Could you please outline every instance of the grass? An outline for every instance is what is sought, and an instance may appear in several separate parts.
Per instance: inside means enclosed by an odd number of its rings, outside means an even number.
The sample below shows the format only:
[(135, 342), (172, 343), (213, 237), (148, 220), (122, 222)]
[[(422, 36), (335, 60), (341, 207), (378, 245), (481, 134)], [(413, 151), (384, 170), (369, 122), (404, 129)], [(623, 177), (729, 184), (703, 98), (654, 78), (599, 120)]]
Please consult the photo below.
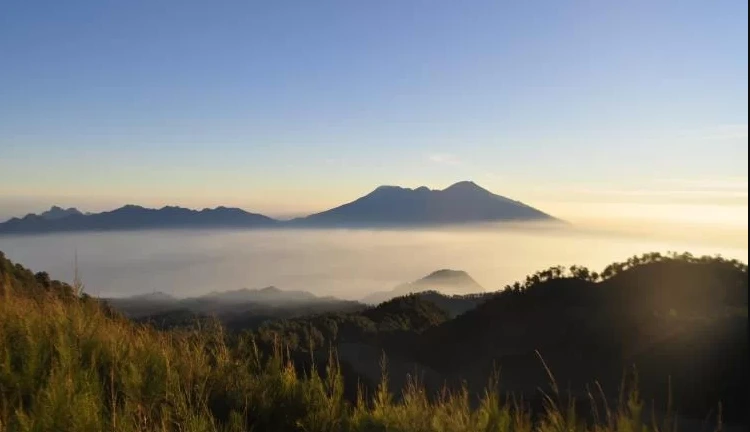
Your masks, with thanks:
[(343, 378), (333, 351), (327, 363), (302, 374), (296, 371), (280, 343), (270, 355), (263, 355), (252, 342), (230, 347), (219, 324), (198, 330), (161, 332), (107, 313), (97, 302), (66, 299), (49, 293), (29, 295), (0, 281), (0, 431), (307, 431), (429, 431), (452, 432), (467, 431), (569, 432), (574, 431), (617, 432), (673, 431), (645, 423), (641, 413), (643, 404), (635, 387), (624, 393), (619, 402), (611, 408), (604, 399), (592, 397), (592, 416), (578, 417), (573, 402), (563, 403), (555, 382), (541, 412), (532, 413), (523, 402), (500, 395), (497, 389), (498, 377), (494, 375), (476, 405), (466, 389), (428, 397), (417, 377), (411, 378), (401, 398), (396, 398), (388, 388), (387, 367), (383, 361), (383, 380), (371, 397), (362, 392), (353, 404), (343, 397)]

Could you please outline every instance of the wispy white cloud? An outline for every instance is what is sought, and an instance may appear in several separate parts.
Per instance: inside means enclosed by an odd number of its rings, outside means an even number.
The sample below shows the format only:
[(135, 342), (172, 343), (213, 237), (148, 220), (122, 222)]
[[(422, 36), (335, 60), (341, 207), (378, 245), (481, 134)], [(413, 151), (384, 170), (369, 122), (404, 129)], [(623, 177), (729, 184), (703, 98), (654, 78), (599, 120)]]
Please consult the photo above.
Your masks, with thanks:
[(428, 156), (429, 161), (439, 164), (450, 165), (459, 165), (461, 162), (459, 158), (452, 154), (442, 153), (434, 154)]

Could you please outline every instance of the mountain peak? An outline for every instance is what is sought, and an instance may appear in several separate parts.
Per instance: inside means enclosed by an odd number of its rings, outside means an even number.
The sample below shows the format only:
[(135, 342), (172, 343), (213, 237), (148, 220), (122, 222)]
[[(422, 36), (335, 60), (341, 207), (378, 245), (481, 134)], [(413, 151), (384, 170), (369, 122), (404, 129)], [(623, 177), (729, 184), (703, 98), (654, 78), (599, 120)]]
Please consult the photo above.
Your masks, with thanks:
[(402, 187), (393, 185), (379, 185), (373, 192), (391, 191), (404, 190)]
[(472, 181), (460, 181), (444, 189), (444, 191), (479, 191), (487, 193), (490, 192), (478, 185)]
[[(393, 185), (380, 185), (372, 192), (385, 191), (397, 191), (420, 192), (422, 193), (427, 192), (431, 192), (432, 190), (426, 186), (420, 186), (414, 189)], [(477, 190), (485, 192), (489, 192), (488, 191), (472, 181), (467, 180), (457, 182), (442, 190), (444, 191), (451, 190)]]
[(115, 210), (146, 210), (146, 208), (142, 206), (134, 204), (127, 204)]
[(72, 215), (81, 215), (82, 213), (77, 209), (72, 207), (67, 209), (61, 207), (54, 204), (50, 209), (40, 214), (39, 216), (46, 219), (51, 220), (60, 219)]
[(467, 278), (470, 276), (465, 271), (457, 270), (445, 269), (441, 269), (433, 272), (421, 279), (426, 281), (429, 280), (441, 279), (454, 278)]
[(435, 286), (446, 287), (450, 287), (457, 289), (463, 293), (476, 292), (483, 291), (483, 289), (467, 272), (459, 270), (443, 269), (435, 271), (413, 283), (414, 284), (426, 287)]
[(271, 294), (275, 294), (280, 293), (283, 291), (282, 290), (274, 286), (269, 286), (258, 290), (256, 291), (260, 293)]

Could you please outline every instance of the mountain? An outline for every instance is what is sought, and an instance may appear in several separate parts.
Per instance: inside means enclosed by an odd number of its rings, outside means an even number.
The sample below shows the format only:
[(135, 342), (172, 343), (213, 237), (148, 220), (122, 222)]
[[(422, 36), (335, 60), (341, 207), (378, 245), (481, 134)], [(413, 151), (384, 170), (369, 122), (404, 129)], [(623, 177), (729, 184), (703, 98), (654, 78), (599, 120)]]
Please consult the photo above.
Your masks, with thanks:
[(195, 298), (196, 301), (212, 301), (222, 303), (255, 302), (273, 305), (312, 302), (324, 300), (307, 291), (287, 291), (271, 286), (260, 289), (243, 289), (231, 291), (218, 292), (214, 292)]
[(424, 186), (416, 189), (411, 189), (394, 186), (381, 186), (369, 194), (354, 201), (329, 210), (291, 221), (295, 226), (350, 227), (408, 226), (459, 224), (504, 221), (556, 221), (553, 217), (529, 206), (502, 196), (496, 195), (470, 181), (462, 181), (442, 190), (431, 190)]
[(361, 303), (343, 300), (332, 297), (319, 297), (307, 291), (285, 291), (272, 286), (260, 289), (243, 289), (219, 292), (215, 291), (201, 296), (180, 299), (161, 292), (157, 292), (126, 297), (103, 299), (113, 308), (130, 317), (143, 319), (153, 317), (164, 317), (175, 312), (182, 316), (187, 311), (194, 314), (215, 315), (225, 321), (251, 318), (288, 317), (308, 313), (315, 313), (358, 310), (364, 307)]
[(157, 291), (156, 292), (136, 295), (128, 297), (118, 298), (104, 299), (104, 301), (115, 309), (124, 314), (131, 317), (147, 316), (161, 313), (179, 308), (179, 304), (180, 300), (168, 294)]
[(463, 181), (442, 190), (431, 190), (426, 187), (411, 189), (394, 186), (381, 186), (369, 194), (354, 201), (324, 212), (284, 222), (259, 214), (247, 212), (238, 208), (219, 207), (212, 209), (195, 210), (172, 206), (154, 209), (133, 205), (126, 205), (115, 210), (99, 213), (84, 213), (74, 208), (65, 209), (55, 206), (40, 214), (29, 214), (20, 218), (13, 218), (0, 224), (0, 234), (25, 233), (47, 233), (51, 232), (186, 228), (257, 228), (280, 227), (394, 227), (447, 225), (505, 221), (560, 221), (556, 218), (520, 202), (494, 194), (469, 181)]
[(362, 299), (362, 302), (368, 304), (379, 304), (394, 298), (414, 293), (423, 293), (432, 291), (443, 294), (452, 295), (464, 295), (484, 292), (484, 288), (480, 285), (464, 271), (460, 271), (447, 269), (443, 269), (434, 272), (416, 281), (399, 285), (390, 291), (376, 292), (369, 295)]
[(54, 220), (63, 218), (68, 216), (75, 215), (80, 215), (84, 214), (75, 208), (64, 209), (58, 206), (52, 206), (50, 209), (38, 215), (41, 217), (48, 220)]
[(127, 297), (122, 300), (125, 300), (135, 302), (146, 302), (158, 304), (171, 304), (180, 301), (175, 297), (169, 294), (158, 291), (156, 291), (152, 293), (141, 294)]
[(263, 215), (252, 213), (236, 208), (219, 207), (212, 209), (194, 210), (180, 207), (168, 206), (157, 210), (134, 205), (127, 205), (111, 211), (92, 214), (83, 214), (75, 209), (64, 210), (56, 206), (40, 215), (30, 214), (22, 218), (13, 218), (0, 224), (0, 233), (37, 233), (75, 231), (95, 231), (162, 228), (243, 228), (276, 226), (277, 221)]

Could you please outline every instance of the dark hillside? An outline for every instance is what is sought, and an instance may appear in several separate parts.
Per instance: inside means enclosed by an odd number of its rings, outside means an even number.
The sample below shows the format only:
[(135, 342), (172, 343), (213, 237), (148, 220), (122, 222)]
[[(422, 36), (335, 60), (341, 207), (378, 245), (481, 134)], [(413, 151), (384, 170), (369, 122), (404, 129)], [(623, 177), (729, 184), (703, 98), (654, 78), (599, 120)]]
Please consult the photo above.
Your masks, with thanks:
[[(545, 376), (535, 352), (539, 351), (560, 381), (571, 385), (573, 390), (582, 393), (586, 384), (598, 380), (610, 388), (615, 388), (624, 370), (634, 365), (639, 369), (644, 394), (663, 398), (667, 389), (666, 377), (673, 376), (672, 384), (677, 405), (694, 415), (712, 409), (714, 400), (723, 400), (726, 416), (745, 419), (747, 396), (747, 368), (739, 365), (747, 364), (747, 266), (719, 259), (683, 257), (661, 258), (652, 260), (638, 260), (636, 264), (611, 266), (604, 272), (609, 278), (597, 282), (569, 276), (532, 278), (527, 286), (509, 289), (457, 318), (426, 331), (421, 338), (417, 356), (420, 362), (457, 379), (465, 378), (476, 386), (495, 363), (503, 369), (503, 387), (514, 392), (534, 393), (533, 385)], [(710, 393), (715, 397), (706, 400), (702, 395)]]

